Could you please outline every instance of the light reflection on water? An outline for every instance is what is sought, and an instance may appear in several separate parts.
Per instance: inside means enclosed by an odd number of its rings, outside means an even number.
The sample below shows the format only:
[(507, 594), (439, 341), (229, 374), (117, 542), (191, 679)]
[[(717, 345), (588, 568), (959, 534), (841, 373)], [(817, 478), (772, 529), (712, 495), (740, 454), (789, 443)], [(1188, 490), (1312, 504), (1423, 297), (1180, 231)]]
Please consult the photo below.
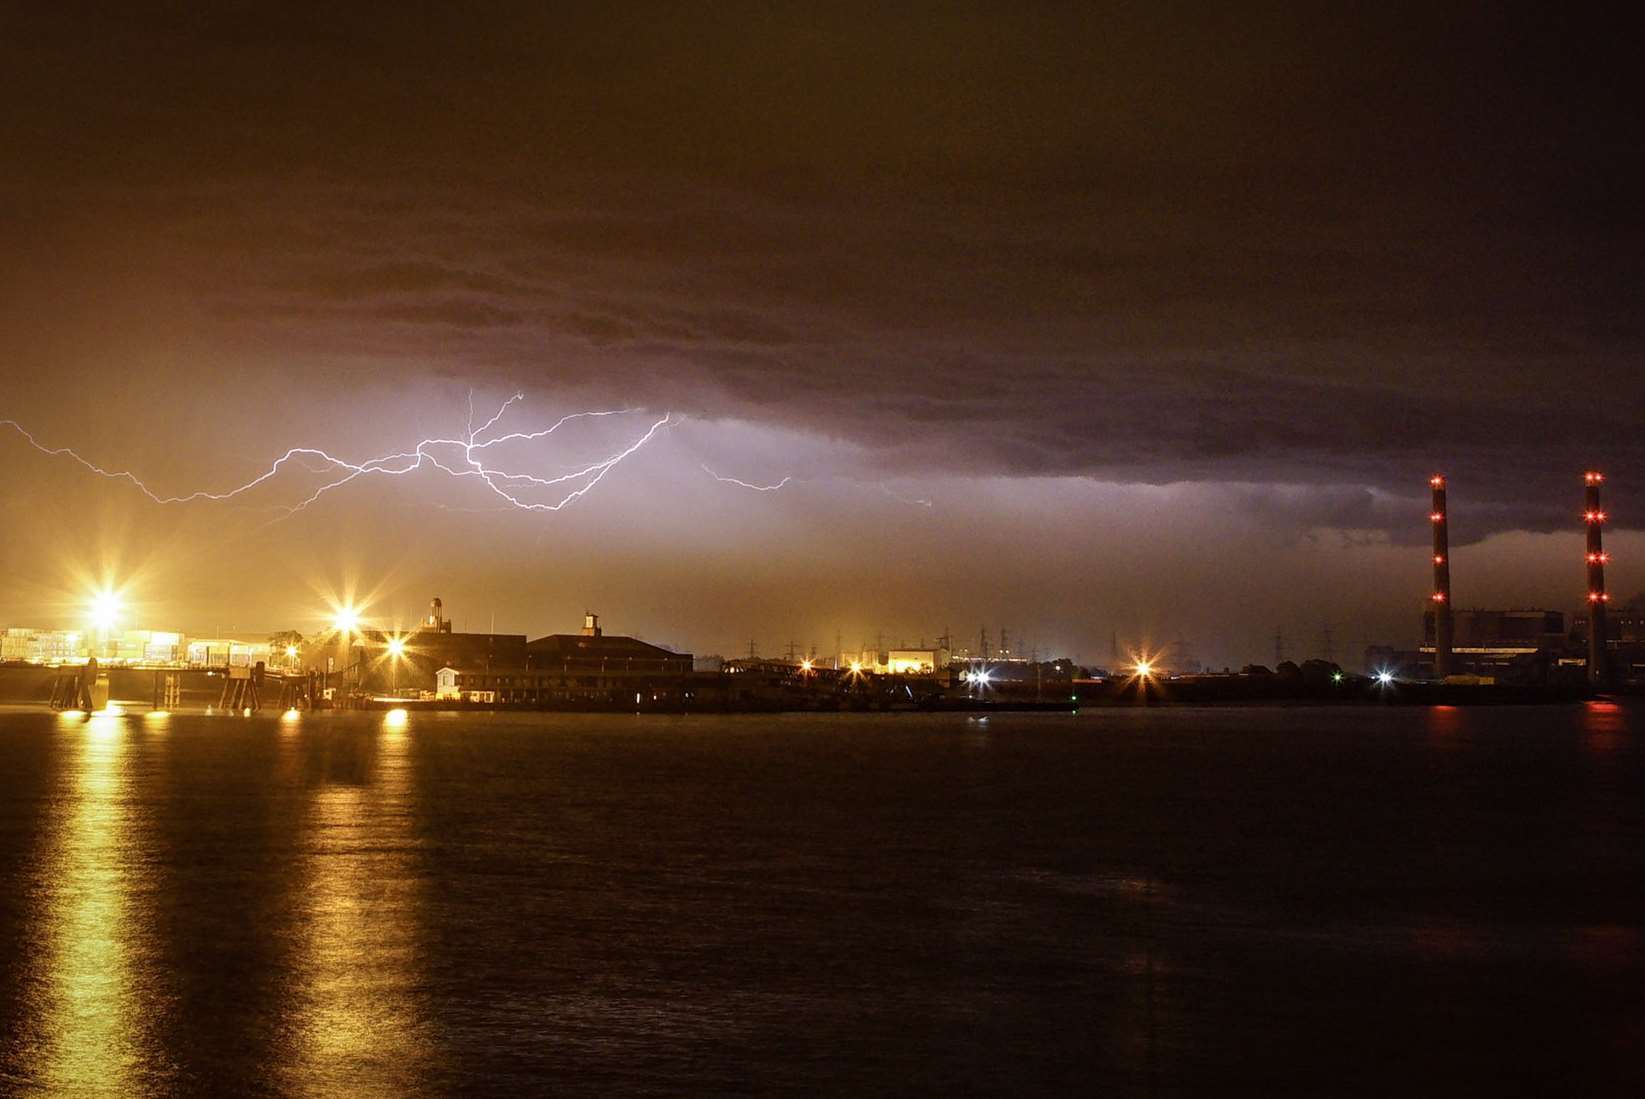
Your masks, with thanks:
[[(407, 732), (389, 723), (357, 747), (370, 756), (362, 769), (323, 774), (308, 807), (300, 875), (304, 891), (302, 933), (296, 957), (293, 1083), (300, 1089), (353, 1094), (396, 1094), (415, 1089), (424, 1053), (426, 1027), (420, 980), (419, 928), (406, 917), (421, 909), (419, 875), (412, 824), (415, 795)], [(322, 736), (341, 737), (350, 734), (328, 729)]]
[(1645, 710), (1626, 704), (1552, 708), (1174, 711), (996, 715), (985, 738), (947, 715), (644, 718), (560, 715), (408, 717), (404, 728), (360, 713), (259, 719), (0, 716), (0, 872), (0, 949), (0, 1094), (523, 1094), (556, 1088), (593, 1094), (854, 1093), (1513, 1093), (1527, 1062), (1549, 1094), (1634, 1094), (1645, 1036), (1637, 991), (1644, 976)]
[(130, 750), (122, 718), (96, 715), (70, 734), (67, 797), (58, 805), (45, 864), (44, 919), (48, 959), (43, 968), (48, 980), (42, 1005), (44, 1044), (39, 1061), (43, 1083), (50, 1092), (70, 1094), (131, 1094), (142, 1055), (128, 912), (131, 898), (129, 846), (135, 842), (128, 806), (127, 761)]

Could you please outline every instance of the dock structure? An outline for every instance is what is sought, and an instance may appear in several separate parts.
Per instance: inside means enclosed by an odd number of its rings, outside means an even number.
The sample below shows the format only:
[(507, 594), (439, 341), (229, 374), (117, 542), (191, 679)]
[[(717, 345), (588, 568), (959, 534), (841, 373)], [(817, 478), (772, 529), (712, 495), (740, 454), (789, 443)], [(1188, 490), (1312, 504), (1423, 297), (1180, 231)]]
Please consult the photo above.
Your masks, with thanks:
[(99, 667), (96, 658), (92, 657), (83, 665), (60, 668), (52, 680), (49, 701), (50, 708), (57, 711), (81, 710), (90, 711), (94, 709), (93, 690), (99, 675)]
[(255, 713), (261, 709), (261, 689), (265, 674), (265, 666), (261, 661), (250, 667), (231, 667), (221, 690), (217, 708), (224, 712), (246, 712)]
[(174, 672), (166, 672), (156, 669), (154, 675), (151, 709), (155, 711), (175, 711), (181, 708), (182, 700), (181, 674)]

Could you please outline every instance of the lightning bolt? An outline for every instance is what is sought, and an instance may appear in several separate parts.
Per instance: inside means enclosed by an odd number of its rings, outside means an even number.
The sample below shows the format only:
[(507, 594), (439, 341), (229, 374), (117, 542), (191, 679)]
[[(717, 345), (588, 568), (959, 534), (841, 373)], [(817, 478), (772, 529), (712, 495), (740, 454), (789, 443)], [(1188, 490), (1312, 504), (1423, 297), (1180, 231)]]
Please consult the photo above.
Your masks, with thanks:
[[(777, 491), (794, 481), (793, 476), (785, 476), (778, 482), (771, 484), (756, 484), (733, 477), (720, 475), (704, 463), (701, 467), (705, 473), (717, 481), (761, 493)], [(878, 487), (882, 493), (902, 504), (930, 509), (935, 507), (931, 499), (906, 497), (896, 492), (886, 482), (878, 482)]]
[(905, 497), (892, 490), (885, 482), (879, 482), (879, 486), (884, 494), (901, 503), (915, 506), (919, 506), (929, 509), (934, 506), (931, 500), (924, 498), (915, 498)]
[[(403, 476), (427, 467), (457, 478), (475, 478), (510, 506), (519, 510), (557, 512), (591, 492), (610, 471), (653, 439), (673, 419), (670, 413), (655, 421), (630, 444), (604, 458), (568, 472), (545, 477), (522, 470), (486, 463), (484, 451), (504, 443), (538, 441), (576, 420), (631, 415), (641, 410), (632, 408), (576, 412), (562, 416), (547, 427), (484, 438), (525, 394), (512, 394), (479, 428), (475, 429), (472, 391), (464, 436), (456, 438), (431, 437), (420, 440), (410, 449), (351, 462), (314, 447), (293, 447), (274, 460), (266, 471), (235, 488), (218, 492), (199, 490), (183, 495), (167, 496), (155, 491), (131, 471), (106, 469), (67, 447), (49, 447), (14, 419), (0, 419), (0, 426), (10, 427), (38, 451), (53, 457), (67, 457), (100, 477), (128, 482), (159, 505), (231, 500), (272, 480), (294, 464), (311, 473), (326, 473), (331, 478), (294, 505), (283, 507), (283, 518), (301, 512), (326, 494), (360, 478), (374, 475)], [(524, 499), (522, 493), (542, 489), (561, 489), (556, 500)]]
[(782, 488), (793, 480), (792, 476), (784, 476), (779, 482), (768, 485), (758, 485), (732, 477), (722, 476), (716, 473), (705, 464), (700, 467), (711, 477), (717, 481), (737, 486), (758, 492), (771, 492)]

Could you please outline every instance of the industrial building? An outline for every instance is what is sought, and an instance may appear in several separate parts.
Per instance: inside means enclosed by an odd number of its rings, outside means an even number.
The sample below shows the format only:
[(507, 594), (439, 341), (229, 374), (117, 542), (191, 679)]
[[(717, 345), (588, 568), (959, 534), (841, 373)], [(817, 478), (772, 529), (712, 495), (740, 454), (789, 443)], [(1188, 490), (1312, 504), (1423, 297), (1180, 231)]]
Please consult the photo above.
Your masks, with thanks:
[[(341, 640), (343, 652), (332, 655), (333, 663), (352, 670), (354, 682), (367, 690), (433, 691), (438, 670), (449, 667), (475, 673), (486, 673), (493, 669), (522, 668), (526, 664), (527, 638), (525, 634), (456, 633), (444, 615), (442, 599), (435, 597), (416, 630), (402, 634), (375, 629), (357, 629)], [(321, 652), (328, 648), (323, 640), (316, 646)]]
[(436, 691), (464, 700), (554, 707), (558, 705), (671, 706), (683, 703), (694, 661), (690, 653), (678, 653), (631, 637), (605, 634), (596, 614), (588, 613), (578, 634), (552, 634), (523, 644), (519, 660), (511, 663), (448, 663), (434, 675)]
[[(1552, 670), (1567, 656), (1571, 643), (1564, 612), (1541, 609), (1455, 609), (1432, 606), (1422, 614), (1423, 641), (1415, 651), (1386, 646), (1369, 646), (1365, 652), (1364, 670), (1371, 675), (1386, 673), (1400, 679), (1443, 679), (1447, 676), (1465, 676), (1505, 683), (1544, 683), (1552, 679)], [(1450, 630), (1449, 645), (1441, 645), (1440, 629), (1448, 618)], [(1446, 658), (1445, 673), (1440, 672), (1441, 656)]]
[(42, 630), (26, 628), (9, 628), (0, 633), (0, 662), (23, 662), (46, 665), (55, 665), (86, 659), (86, 640), (83, 632), (68, 630)]
[[(1606, 656), (1605, 665), (1610, 673), (1624, 684), (1636, 687), (1645, 682), (1645, 596), (1638, 596), (1622, 606), (1608, 609), (1604, 621), (1605, 630), (1603, 646)], [(1589, 615), (1574, 619), (1571, 632), (1572, 643), (1586, 649), (1590, 646), (1593, 626)]]
[(903, 647), (887, 649), (866, 648), (855, 652), (843, 651), (836, 656), (835, 668), (879, 675), (922, 676), (936, 676), (945, 671), (949, 664), (949, 650), (941, 647), (930, 648), (926, 647), (914, 648)]

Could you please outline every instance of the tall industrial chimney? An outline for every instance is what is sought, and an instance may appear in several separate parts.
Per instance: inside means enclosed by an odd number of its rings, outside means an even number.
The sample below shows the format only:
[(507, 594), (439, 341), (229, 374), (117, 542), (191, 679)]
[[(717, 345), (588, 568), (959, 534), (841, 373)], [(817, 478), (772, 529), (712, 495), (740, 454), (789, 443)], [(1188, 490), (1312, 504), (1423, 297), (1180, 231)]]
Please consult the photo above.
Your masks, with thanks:
[(1607, 518), (1600, 501), (1600, 487), (1604, 480), (1603, 474), (1589, 470), (1585, 475), (1585, 492), (1586, 554), (1589, 613), (1589, 649), (1588, 676), (1590, 685), (1602, 686), (1608, 683), (1607, 636), (1606, 604), (1608, 599), (1605, 582), (1604, 565), (1609, 559), (1602, 546), (1602, 527)]
[(1448, 545), (1448, 519), (1445, 476), (1437, 474), (1430, 479), (1432, 494), (1432, 508), (1430, 516), (1433, 529), (1434, 590), (1431, 599), (1433, 607), (1435, 627), (1434, 671), (1437, 678), (1443, 679), (1452, 673), (1453, 622)]

